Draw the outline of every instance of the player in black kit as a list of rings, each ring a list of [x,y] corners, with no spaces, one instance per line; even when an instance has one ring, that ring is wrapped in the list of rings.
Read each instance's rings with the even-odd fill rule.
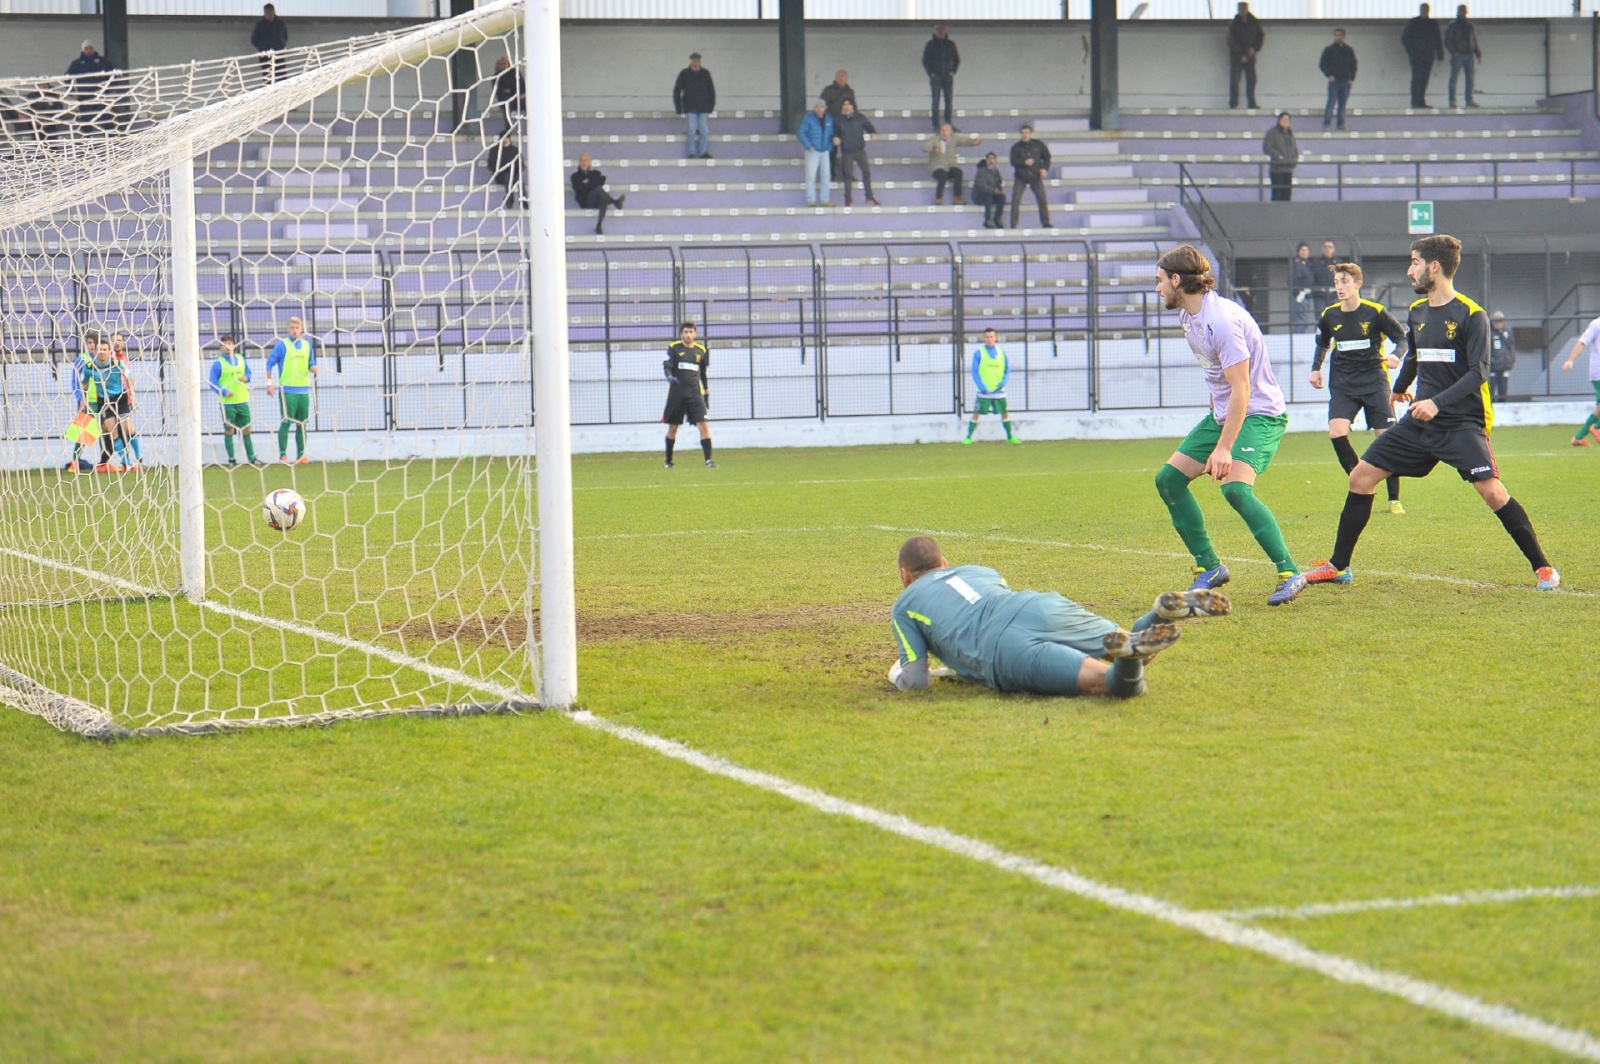
[[[1349,474],[1360,460],[1348,438],[1357,412],[1364,412],[1367,427],[1380,435],[1394,424],[1395,419],[1387,369],[1398,368],[1406,345],[1405,329],[1383,305],[1359,297],[1364,275],[1356,263],[1338,263],[1330,266],[1338,302],[1325,308],[1320,317],[1316,347],[1309,381],[1316,390],[1324,387],[1323,362],[1331,351],[1328,414],[1328,428],[1332,445],[1344,471]],[[1389,509],[1394,515],[1406,512],[1399,500],[1399,476],[1394,474],[1387,479]],[[1394,348],[1386,357],[1382,346],[1387,336]]]
[[[1357,542],[1370,517],[1376,483],[1393,473],[1409,477],[1425,477],[1440,461],[1450,465],[1477,490],[1535,569],[1538,590],[1559,589],[1560,574],[1548,563],[1526,512],[1501,483],[1487,437],[1494,424],[1489,392],[1488,317],[1479,305],[1455,292],[1452,279],[1460,263],[1460,242],[1451,236],[1436,235],[1413,242],[1408,275],[1415,291],[1424,296],[1411,305],[1408,317],[1410,349],[1392,388],[1396,399],[1403,399],[1415,379],[1418,397],[1404,417],[1369,447],[1349,477],[1349,492],[1340,518],[1332,557],[1305,574],[1309,583],[1351,583],[1350,562]]]
[[[697,330],[694,322],[684,322],[680,327],[680,341],[670,345],[663,367],[670,386],[662,421],[668,425],[665,442],[665,468],[674,468],[673,453],[679,427],[686,419],[698,428],[706,468],[715,468],[708,420],[709,395],[706,378],[709,361],[708,348],[696,341]]]

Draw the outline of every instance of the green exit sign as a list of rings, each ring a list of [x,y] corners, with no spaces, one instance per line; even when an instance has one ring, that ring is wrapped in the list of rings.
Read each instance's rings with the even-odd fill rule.
[[[1408,230],[1410,235],[1430,235],[1435,232],[1434,213],[1434,205],[1432,201],[1408,201]]]

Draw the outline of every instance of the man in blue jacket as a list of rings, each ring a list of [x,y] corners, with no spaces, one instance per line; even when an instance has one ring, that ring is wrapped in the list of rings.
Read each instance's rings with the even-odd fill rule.
[[[826,102],[819,99],[801,122],[796,136],[804,150],[804,175],[806,206],[832,206],[829,172],[829,158],[834,136],[834,124],[832,116],[828,114]]]
[[[92,41],[84,40],[81,45],[81,52],[67,68],[66,74],[74,79],[71,90],[77,102],[77,114],[80,130],[86,134],[96,129],[110,128],[111,107],[107,92],[108,85],[115,67],[107,57],[98,53]]]

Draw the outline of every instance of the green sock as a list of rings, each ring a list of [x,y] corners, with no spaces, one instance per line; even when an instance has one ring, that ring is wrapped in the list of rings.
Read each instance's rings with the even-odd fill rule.
[[[287,456],[288,436],[291,422],[286,419],[280,422],[277,434],[277,439],[280,458],[281,459]]]
[[[1592,413],[1586,420],[1574,438],[1582,440],[1593,426],[1600,425],[1600,421]]]
[[[297,457],[303,457],[305,454],[305,430],[303,426],[297,423],[295,427],[295,436]]]
[[[971,439],[975,432],[977,425],[977,420],[970,420],[968,423],[966,433],[966,438]]]
[[[1145,689],[1143,660],[1136,657],[1115,659],[1106,677],[1107,692],[1110,696],[1122,698],[1134,697],[1142,693]]]
[[[253,443],[252,435],[248,432],[243,434],[243,443],[248,459],[254,463],[257,459]]]
[[[1252,535],[1281,575],[1298,573],[1299,569],[1290,556],[1275,518],[1271,512],[1255,495],[1251,486],[1240,482],[1223,484],[1222,494],[1244,520]]]
[[[1011,439],[1014,438],[1014,434],[1013,423],[1006,419],[1003,423],[1003,427],[1006,433],[1007,439]]]
[[[1172,465],[1163,465],[1156,475],[1156,485],[1160,496],[1169,509],[1175,529],[1201,569],[1212,569],[1221,564],[1205,529],[1203,514],[1189,487],[1189,480]]]
[[[234,435],[230,433],[226,433],[224,437],[226,453],[231,463],[235,458],[235,444]]]

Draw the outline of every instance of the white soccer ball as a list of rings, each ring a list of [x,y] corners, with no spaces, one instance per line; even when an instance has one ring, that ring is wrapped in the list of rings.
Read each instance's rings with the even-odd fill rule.
[[[300,494],[292,489],[280,488],[269,493],[262,505],[265,520],[272,529],[286,532],[298,526],[302,521],[306,513],[306,503]]]

